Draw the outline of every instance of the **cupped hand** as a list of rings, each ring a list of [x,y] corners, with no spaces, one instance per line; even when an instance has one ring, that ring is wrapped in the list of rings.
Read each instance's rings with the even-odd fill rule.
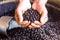
[[[23,27],[25,27],[29,25],[30,23],[30,21],[25,20],[24,22],[23,20],[23,16],[22,16],[25,11],[31,8],[31,5],[29,0],[20,0],[20,1],[15,11],[15,18],[18,24],[22,26]]]
[[[29,28],[39,28],[41,25],[42,24],[38,21],[35,21],[29,25]]]
[[[33,2],[32,7],[33,9],[38,11],[41,16],[40,18],[40,22],[38,21],[33,22],[35,23],[30,23],[32,24],[28,26],[31,28],[36,28],[41,26],[45,24],[48,20],[48,13],[46,8],[45,5],[47,2],[47,0],[34,0],[34,4]]]

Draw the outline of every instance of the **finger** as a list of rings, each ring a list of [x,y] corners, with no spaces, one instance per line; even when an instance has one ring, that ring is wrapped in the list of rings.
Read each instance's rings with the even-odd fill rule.
[[[41,21],[42,26],[43,25],[48,21],[48,17],[45,17],[43,21]],[[41,18],[41,20],[42,20],[42,19]]]
[[[40,27],[40,25],[37,25],[33,23],[31,23],[31,26],[35,28],[38,27]]]
[[[15,19],[19,25],[19,18],[16,12],[15,15]]]
[[[18,15],[20,23],[21,21],[22,23],[23,19],[22,13],[19,13]]]
[[[22,12],[17,10],[16,8],[17,11],[15,11],[15,18],[18,23],[19,21],[22,22],[23,20]]]
[[[31,25],[28,26],[31,30],[32,26]]]
[[[34,21],[34,22],[36,25],[40,25],[42,24],[38,21]]]
[[[25,27],[28,22],[29,21],[24,21],[19,24],[23,27]]]
[[[45,21],[41,24],[44,24],[48,21],[48,17],[45,17],[44,20]]]
[[[43,25],[44,24],[47,22],[48,18],[48,13],[46,9],[47,8],[45,8],[41,15],[40,21]]]
[[[24,27],[25,27],[29,25],[30,23],[30,21],[24,21],[19,24]]]
[[[35,28],[33,26],[29,25],[28,27],[31,29],[31,28]]]
[[[30,22],[29,20],[27,24],[26,22],[26,26],[27,26],[31,23]]]

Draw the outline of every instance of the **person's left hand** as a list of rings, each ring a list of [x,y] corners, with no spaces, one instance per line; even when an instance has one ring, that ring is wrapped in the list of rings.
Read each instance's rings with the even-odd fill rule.
[[[47,1],[48,0],[35,0],[32,6],[33,9],[38,11],[41,16],[40,18],[40,22],[38,21],[33,21],[35,22],[30,24],[32,25],[29,25],[29,28],[37,28],[45,24],[48,20],[48,13],[46,8],[45,5]]]
[[[29,0],[19,0],[19,3],[15,11],[15,19],[19,26],[20,24],[21,27],[25,27],[29,25],[30,23],[31,22],[27,20],[23,20],[23,16],[24,12],[31,8],[31,5]]]

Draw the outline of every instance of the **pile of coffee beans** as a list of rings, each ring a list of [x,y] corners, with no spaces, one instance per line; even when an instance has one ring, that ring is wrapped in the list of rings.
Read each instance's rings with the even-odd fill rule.
[[[8,35],[9,35],[9,38],[8,38],[10,40],[10,39],[15,39],[15,40],[18,39],[19,40],[20,39],[20,40],[58,40],[59,39],[58,36],[56,32],[60,33],[59,31],[56,31],[60,29],[57,29],[58,27],[57,27],[58,26],[57,24],[58,22],[56,23],[56,25],[53,22],[48,22],[44,25],[42,27],[39,28],[35,28],[35,29],[30,29],[26,27],[26,28],[23,28],[21,27],[21,28],[15,28],[15,29],[8,30]],[[55,26],[54,26],[55,25]],[[54,27],[55,27],[55,28]],[[56,29],[57,29],[57,30]]]

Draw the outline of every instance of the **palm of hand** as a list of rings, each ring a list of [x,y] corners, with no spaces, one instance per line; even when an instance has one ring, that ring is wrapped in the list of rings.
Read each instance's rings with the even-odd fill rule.
[[[22,16],[25,11],[31,8],[31,4],[30,4],[29,0],[22,0],[18,5],[15,11],[15,18],[18,24],[24,27],[25,26],[26,26],[31,22],[25,21],[23,21],[23,16]]]
[[[17,10],[17,13],[15,14],[15,18],[18,23],[18,24],[23,26],[28,26],[29,25],[30,28],[36,28],[36,26],[40,27],[41,23],[39,21],[34,21],[35,22],[30,24],[30,21],[29,22],[28,21],[23,21],[23,17],[22,16],[25,11],[31,8],[31,5],[30,3],[29,0],[24,0],[19,4],[16,10]],[[40,0],[39,3],[36,2],[36,0],[35,0],[35,2],[33,3],[32,7],[34,10],[37,10],[41,14],[41,19],[40,20],[43,20],[45,16],[47,16],[47,14],[45,15],[45,13],[48,13],[46,12],[45,3],[43,3],[43,6],[42,6],[42,2],[45,2],[45,1]],[[42,24],[43,22],[47,22],[47,21],[42,21]],[[16,14],[18,14],[16,15]],[[42,1],[42,2],[41,1]],[[45,13],[44,13],[45,12]],[[43,17],[42,17],[43,16]],[[30,25],[29,24],[30,24]]]

